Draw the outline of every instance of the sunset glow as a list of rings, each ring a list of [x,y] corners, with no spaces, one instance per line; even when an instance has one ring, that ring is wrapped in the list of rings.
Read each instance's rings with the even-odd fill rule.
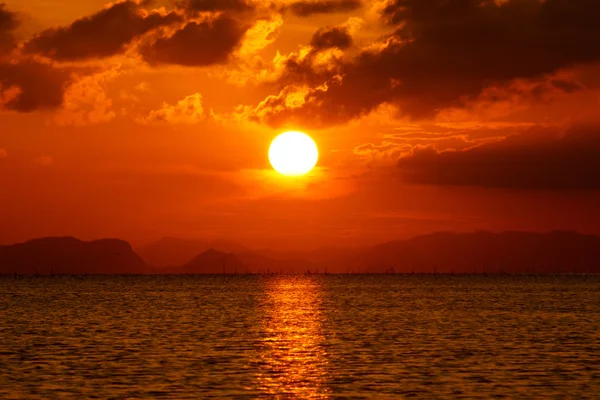
[[[0,399],[73,398],[191,398],[372,399],[591,398],[600,392],[600,368],[596,367],[600,323],[600,0],[0,0],[0,387]]]
[[[549,0],[466,1],[462,0],[218,0],[143,1],[133,0],[0,0],[0,227],[0,245],[49,236],[71,236],[87,240],[117,236],[141,247],[164,236],[195,239],[226,238],[257,248],[285,246],[292,248],[361,246],[441,231],[569,230],[600,235],[600,120],[598,113],[600,74],[600,2]]]

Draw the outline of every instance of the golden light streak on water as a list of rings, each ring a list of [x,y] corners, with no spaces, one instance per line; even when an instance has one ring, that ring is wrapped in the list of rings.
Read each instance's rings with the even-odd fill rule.
[[[263,341],[260,345],[261,367],[258,376],[258,385],[265,394],[301,398],[328,398],[329,391],[325,385],[327,378],[327,356],[325,338],[322,332],[321,296],[319,282],[314,279],[287,279],[270,280],[266,289],[265,312],[262,324],[265,335]]]

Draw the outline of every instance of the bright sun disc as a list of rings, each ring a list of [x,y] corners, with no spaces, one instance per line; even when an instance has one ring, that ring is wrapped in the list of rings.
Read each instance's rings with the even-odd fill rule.
[[[281,174],[288,176],[298,176],[303,175],[311,171],[316,164],[318,159],[318,149],[311,137],[301,132],[291,131],[279,135],[273,141],[270,146],[269,153],[269,159],[274,169]]]

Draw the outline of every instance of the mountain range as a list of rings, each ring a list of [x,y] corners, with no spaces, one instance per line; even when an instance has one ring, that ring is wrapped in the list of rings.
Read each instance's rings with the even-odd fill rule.
[[[61,237],[57,238],[46,238],[36,239],[23,243],[6,246],[0,246],[0,274],[10,274],[14,273],[25,274],[136,274],[147,273],[151,271],[141,257],[135,253],[129,243],[116,239],[105,239],[85,242],[72,237]]]
[[[85,242],[71,237],[34,239],[28,242],[0,247],[0,274],[126,274],[160,273],[177,274],[264,273],[316,273],[320,272],[339,273],[581,273],[600,273],[600,236],[586,235],[574,232],[556,231],[547,233],[521,232],[492,233],[488,232],[458,233],[440,232],[363,248],[351,249],[332,248],[305,252],[286,252],[267,250],[252,250],[245,246],[225,240],[207,241],[165,238],[134,251],[127,242],[116,239],[107,239]]]
[[[249,248],[234,242],[220,239],[211,241],[175,238],[171,237],[164,237],[155,242],[135,250],[148,264],[158,268],[181,266],[187,263],[198,255],[211,249],[226,253],[233,253],[237,254],[251,252]]]

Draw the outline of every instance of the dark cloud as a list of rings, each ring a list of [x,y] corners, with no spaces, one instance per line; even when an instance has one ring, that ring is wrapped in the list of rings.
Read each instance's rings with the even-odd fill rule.
[[[248,27],[234,19],[225,15],[221,15],[217,18],[200,22],[190,22],[183,28],[175,32],[171,37],[158,39],[157,41],[142,48],[141,53],[144,59],[151,64],[174,64],[186,66],[204,66],[226,62],[230,54],[236,49]]]
[[[277,121],[292,116],[309,121],[315,117],[327,124],[341,123],[368,113],[384,102],[399,106],[403,114],[421,118],[430,117],[445,108],[462,106],[491,86],[508,84],[516,79],[539,79],[561,69],[600,60],[600,2],[596,0],[511,0],[497,3],[492,0],[396,0],[390,2],[383,12],[384,19],[395,28],[395,32],[382,40],[381,46],[371,46],[358,54],[355,58],[344,61],[328,76],[317,70],[299,75],[304,81],[291,82],[300,85],[319,81],[318,86],[327,83],[328,90],[316,90],[308,96],[302,108],[273,110],[269,115],[284,113]],[[574,85],[556,81],[555,86],[562,90],[577,90]],[[337,74],[343,79],[330,79]]]
[[[174,12],[164,14],[157,12],[148,12],[141,8],[144,3],[140,4],[136,1],[127,0],[123,2],[117,3],[90,16],[79,19],[66,27],[48,29],[38,34],[24,45],[24,52],[42,54],[63,61],[106,57],[122,53],[130,42],[137,37],[146,33],[153,29],[182,21],[183,17]]]
[[[16,14],[7,10],[4,3],[0,3],[0,110],[7,110],[19,112],[29,112],[42,109],[55,109],[62,105],[66,88],[71,79],[71,72],[61,68],[31,60],[14,60],[6,59],[2,60],[2,56],[6,55],[14,49],[16,42],[13,32],[20,25]]]
[[[177,2],[177,7],[194,12],[214,12],[218,11],[231,12],[240,12],[251,11],[256,8],[255,4],[247,0],[185,0]]]
[[[323,14],[347,12],[354,11],[362,6],[361,0],[306,0],[304,1],[298,1],[291,4],[286,8],[294,14],[301,17],[308,17],[317,14]]]
[[[278,80],[278,84],[283,85],[293,85],[297,83],[301,83],[311,85],[318,85],[339,71],[340,61],[336,54],[326,51],[335,48],[344,50],[352,46],[353,40],[349,32],[349,27],[343,25],[335,27],[325,27],[318,30],[313,36],[310,43],[310,49],[306,52],[292,52],[279,62],[283,65],[282,73]],[[279,110],[285,110],[286,107],[280,105],[276,107]],[[285,105],[285,98],[279,98],[280,101]]]
[[[579,91],[583,89],[583,88],[578,82],[570,81],[559,79],[552,79],[550,82],[553,86],[562,91],[566,93],[571,93]]]
[[[345,49],[352,45],[352,38],[346,27],[335,27],[333,28],[320,28],[313,36],[310,45],[316,49],[336,48]]]
[[[14,30],[18,27],[18,20],[16,14],[6,9],[6,5],[4,3],[0,3],[0,56],[10,51],[14,47],[15,43],[15,39],[13,35]]]
[[[440,185],[459,185],[504,188],[560,190],[600,190],[600,127],[585,127],[571,130],[562,136],[556,133],[536,130],[509,137],[499,142],[486,144],[463,151],[445,151],[439,152],[430,147],[416,147],[409,156],[401,158],[398,163],[404,179],[409,183]]]
[[[21,112],[29,112],[42,109],[54,109],[62,106],[65,89],[70,80],[71,76],[69,71],[33,61],[20,61],[22,62],[0,63],[0,91],[7,92],[11,90],[15,90],[14,94],[3,101],[0,108]]]

